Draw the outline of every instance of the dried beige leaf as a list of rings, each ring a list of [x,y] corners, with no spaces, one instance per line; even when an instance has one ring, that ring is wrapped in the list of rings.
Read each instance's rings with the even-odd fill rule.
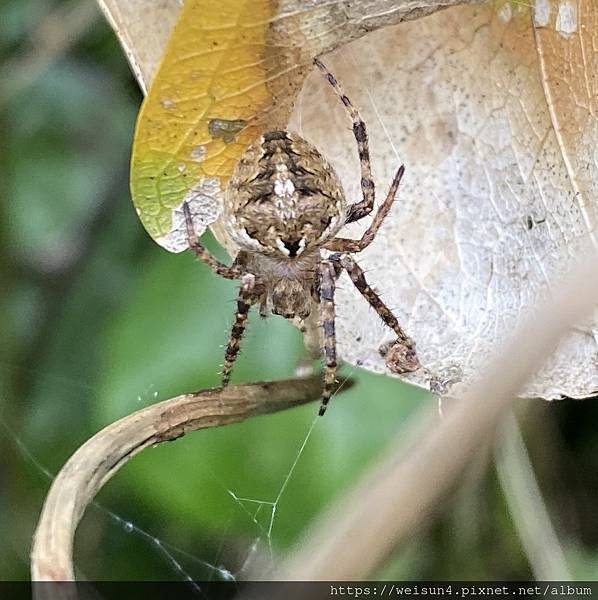
[[[142,90],[146,94],[152,79],[160,62],[167,42],[174,25],[183,0],[97,0],[100,7],[116,34],[126,54],[132,69]]]
[[[552,279],[571,266],[595,231],[598,170],[597,142],[598,4],[539,1],[535,10],[508,1],[476,7],[459,7],[368,35],[324,58],[368,123],[378,195],[384,194],[398,164],[405,163],[407,170],[396,206],[375,242],[360,258],[388,304],[395,309],[409,335],[416,340],[420,361],[429,369],[402,378],[445,393],[456,380],[468,381],[498,343],[507,337],[524,311],[534,305]],[[316,75],[307,81],[293,123],[330,158],[346,184],[349,198],[358,199],[358,160],[346,115],[335,97]],[[585,397],[598,390],[597,319],[574,329],[522,395],[554,399],[562,396]],[[341,356],[372,371],[387,372],[378,349],[392,337],[348,283],[339,292]]]
[[[360,0],[356,1],[340,0],[333,2],[326,0],[313,0],[306,6],[305,0],[281,0],[278,4],[278,14],[288,21],[283,36],[301,40],[317,34],[316,44],[320,45],[319,52],[329,51],[341,44],[380,27],[401,21],[420,17],[446,7],[464,3],[476,3],[483,0]],[[120,41],[142,90],[146,93],[156,72],[184,0],[96,0]]]
[[[533,9],[518,2],[500,1],[477,7],[457,7],[390,28],[377,30],[323,57],[363,115],[368,126],[379,199],[385,193],[397,164],[406,163],[407,172],[394,210],[375,242],[358,258],[418,346],[418,356],[427,369],[402,378],[445,394],[455,382],[468,380],[528,308],[547,290],[548,282],[571,266],[594,231],[597,170],[597,5],[579,0],[536,0]],[[359,199],[359,167],[349,121],[337,99],[318,75],[309,76],[290,125],[319,146],[341,175],[350,201]],[[548,398],[585,397],[598,390],[598,329],[595,318],[572,332],[522,395]],[[295,19],[295,35],[311,25],[323,28],[318,54],[389,22],[401,11],[411,19],[453,2],[315,2],[321,12],[316,20]],[[178,1],[160,2],[170,19],[155,14],[152,0],[102,0],[138,75],[144,83],[151,79]],[[338,291],[340,356],[375,372],[387,372],[379,349],[392,338],[346,279]],[[357,236],[360,228],[353,225],[346,234]],[[283,3],[289,13],[296,3]],[[340,19],[348,28],[335,29]]]

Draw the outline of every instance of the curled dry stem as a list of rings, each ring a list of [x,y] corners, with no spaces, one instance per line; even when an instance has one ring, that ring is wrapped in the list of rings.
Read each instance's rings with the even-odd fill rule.
[[[76,451],[54,480],[45,502],[35,535],[31,556],[32,581],[74,581],[73,546],[75,530],[86,508],[104,484],[129,460],[144,449],[168,441],[172,441],[192,431],[205,428],[222,426],[242,421],[248,418],[294,407],[321,398],[321,381],[319,376],[314,377],[232,386],[182,395],[145,408],[123,418],[101,430]],[[50,586],[38,586],[36,597],[40,598]]]

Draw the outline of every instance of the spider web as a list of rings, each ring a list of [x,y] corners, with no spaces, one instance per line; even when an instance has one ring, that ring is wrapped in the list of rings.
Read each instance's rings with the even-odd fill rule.
[[[237,581],[249,575],[256,575],[254,567],[261,545],[266,547],[268,565],[259,565],[266,572],[257,574],[266,575],[274,570],[275,564],[275,554],[273,544],[273,535],[280,502],[283,497],[320,418],[315,414],[273,499],[263,499],[240,496],[232,489],[224,484],[214,471],[208,466],[208,470],[216,482],[225,489],[228,496],[234,504],[240,508],[257,530],[257,536],[248,544],[239,566],[236,570],[217,563],[218,555],[215,561],[206,560],[156,535],[152,531],[137,524],[136,519],[116,511],[96,500],[91,503],[87,512],[95,512],[104,516],[120,533],[137,537],[142,543],[147,545],[175,576],[176,580],[187,583],[195,594],[202,597],[207,597],[199,581]],[[56,476],[30,448],[30,446],[9,422],[4,414],[0,412],[0,430],[23,462],[31,466],[40,478],[49,484],[53,482]],[[139,394],[138,400],[142,402],[146,398],[155,399],[158,393],[150,386]],[[65,384],[93,391],[91,386],[61,377],[61,381]],[[85,577],[93,580],[95,576],[102,578],[102,573],[85,573]],[[339,391],[355,369],[351,368],[339,387]],[[227,538],[223,537],[217,554],[220,554]],[[49,485],[43,492],[44,497],[49,489]],[[79,566],[75,564],[76,572],[80,572]],[[221,533],[226,537],[226,527]],[[39,371],[33,370],[39,375]]]
[[[104,514],[121,530],[125,533],[135,535],[148,544],[163,558],[172,569],[178,578],[189,583],[193,590],[201,594],[201,588],[182,565],[182,558],[186,559],[206,569],[223,581],[235,580],[233,574],[225,568],[211,563],[195,556],[184,550],[163,540],[137,525],[132,521],[116,513],[96,500],[89,504],[91,508]],[[0,419],[0,424],[6,437],[24,461],[33,467],[40,476],[50,484],[54,481],[56,475],[49,470],[31,451],[28,446],[13,430],[4,419]]]
[[[279,503],[283,495],[316,425],[319,421],[319,417],[316,415],[313,420],[284,479],[274,500],[272,501],[267,501],[237,496],[232,490],[226,489],[235,502],[239,504],[252,520],[267,540],[268,548],[272,565],[274,565],[274,556],[272,544],[272,533]],[[257,519],[258,514],[264,506],[268,514],[267,527],[264,527]],[[240,572],[247,568],[247,559],[241,567]],[[257,548],[255,541],[252,549]],[[254,512],[250,508],[255,508]]]

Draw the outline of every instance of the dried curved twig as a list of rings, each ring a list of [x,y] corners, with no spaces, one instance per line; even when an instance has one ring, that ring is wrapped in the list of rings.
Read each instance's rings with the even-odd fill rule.
[[[31,556],[32,581],[74,581],[73,546],[75,530],[86,508],[100,489],[122,466],[143,449],[167,441],[172,441],[194,430],[231,424],[255,416],[279,411],[319,399],[321,395],[321,379],[315,377],[233,386],[184,395],[147,407],[117,421],[96,434],[75,452],[54,480],[45,502],[35,535]],[[343,390],[352,385],[349,381],[343,384]],[[44,586],[35,589],[43,592]]]

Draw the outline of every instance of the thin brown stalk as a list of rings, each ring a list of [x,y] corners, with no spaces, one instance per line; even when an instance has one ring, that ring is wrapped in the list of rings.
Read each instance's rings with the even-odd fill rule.
[[[500,484],[516,530],[535,577],[539,580],[570,580],[571,576],[563,548],[553,524],[537,480],[522,434],[515,416],[511,414],[505,421],[501,438],[495,450],[496,465]]]
[[[98,433],[76,451],[56,477],[47,496],[35,535],[31,556],[32,581],[74,581],[73,554],[73,543],[76,528],[86,508],[104,484],[125,464],[134,456],[146,448],[168,441],[172,441],[192,431],[210,427],[217,427],[239,422],[249,418],[294,407],[321,397],[321,379],[317,376],[306,378],[233,386],[183,395],[145,408],[119,420]],[[48,586],[39,586],[37,591],[51,590]]]

